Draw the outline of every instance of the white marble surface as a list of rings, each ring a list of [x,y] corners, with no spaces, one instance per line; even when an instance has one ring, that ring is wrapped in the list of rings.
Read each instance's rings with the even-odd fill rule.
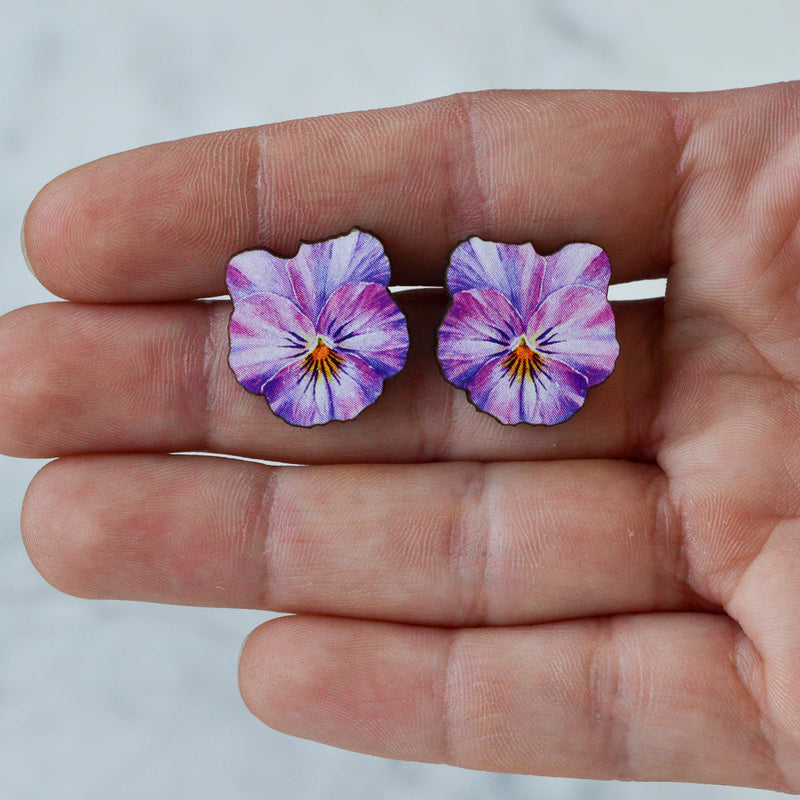
[[[23,211],[38,187],[58,172],[106,153],[184,135],[299,116],[401,103],[466,89],[497,87],[594,87],[689,90],[746,85],[798,77],[800,63],[795,35],[800,25],[800,4],[793,1],[624,0],[492,0],[382,2],[137,0],[0,0],[0,311],[48,297],[25,270],[17,245]],[[19,536],[18,514],[25,486],[39,464],[0,457],[0,797],[9,799],[178,798],[294,799],[435,797],[440,798],[756,798],[769,793],[727,788],[612,784],[475,773],[448,767],[397,763],[348,753],[273,733],[248,715],[237,696],[235,667],[240,641],[265,614],[86,601],[63,597],[44,583],[27,561]]]

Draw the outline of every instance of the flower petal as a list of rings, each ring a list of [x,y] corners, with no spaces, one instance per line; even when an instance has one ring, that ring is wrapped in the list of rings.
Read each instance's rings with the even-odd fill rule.
[[[239,382],[251,392],[262,393],[264,385],[291,362],[300,359],[312,340],[315,332],[310,320],[291,302],[285,298],[274,294],[257,294],[236,301],[230,323],[230,342],[231,348],[229,362]]]
[[[373,283],[349,283],[341,286],[330,296],[320,315],[317,326],[318,332],[326,336],[335,344],[337,352],[344,354],[352,353],[362,358],[383,378],[393,375],[400,370],[405,362],[409,341],[406,320],[384,285]]]
[[[586,377],[589,385],[593,386],[605,380],[611,373],[619,353],[619,346],[615,336],[615,323],[612,309],[604,293],[595,289],[582,286],[567,286],[547,296],[536,311],[529,324],[527,333],[536,344],[536,350],[546,357],[551,356],[566,364]]]
[[[477,237],[473,237],[457,247],[451,255],[447,276],[448,287],[452,296],[466,290],[491,288],[504,295],[524,320],[528,319],[539,302],[545,267],[545,259],[537,254],[530,243],[515,245],[485,241]]]
[[[566,365],[554,359],[547,359],[541,370],[535,373],[535,377],[521,379],[510,376],[503,366],[504,356],[500,356],[489,361],[482,367],[468,387],[472,401],[481,409],[506,424],[526,423],[552,425],[565,421],[583,405],[588,387],[586,378]]]
[[[301,310],[312,322],[316,322],[317,317],[322,306],[320,295],[318,272],[326,268],[327,259],[326,254],[329,250],[329,242],[321,242],[312,244],[301,244],[297,254],[292,258],[284,261],[283,266],[292,289],[293,300]]]
[[[377,283],[386,288],[390,277],[390,265],[380,242],[376,237],[354,228],[349,234],[317,242],[301,244],[296,255],[287,259],[263,249],[245,251],[233,257],[229,263],[226,278],[229,292],[234,302],[253,294],[267,293],[279,295],[293,301],[309,319],[315,322],[328,299],[341,285],[348,283]]]
[[[291,424],[307,427],[332,421],[352,419],[366,407],[374,402],[381,393],[383,380],[364,360],[354,355],[346,355],[333,378],[327,379],[320,374],[307,371],[300,360],[293,362],[277,373],[265,387],[264,393],[273,411]]]
[[[327,300],[338,288],[347,283],[374,283],[386,287],[390,278],[390,266],[381,243],[377,238],[363,231],[354,228],[348,235],[330,240],[330,257],[326,273],[323,293]]]
[[[574,243],[566,245],[560,250],[545,258],[546,263],[542,291],[543,298],[563,287],[571,285],[579,285],[594,288],[606,294],[611,276],[610,263],[607,254],[598,246],[587,243]]]
[[[507,353],[510,342],[525,332],[525,327],[519,315],[505,296],[495,289],[485,289],[460,291],[455,296],[439,329],[438,348],[438,357],[446,378],[457,386],[465,388],[488,360]]]
[[[285,267],[286,260],[266,250],[255,249],[242,252],[232,257],[227,267],[226,280],[228,290],[234,303],[253,294],[274,294],[293,300],[294,292]]]
[[[302,244],[296,256],[286,261],[286,268],[298,305],[315,322],[331,295],[344,284],[365,282],[378,283],[385,288],[388,284],[390,273],[389,263],[381,244],[377,238],[354,228],[349,234],[318,242]]]

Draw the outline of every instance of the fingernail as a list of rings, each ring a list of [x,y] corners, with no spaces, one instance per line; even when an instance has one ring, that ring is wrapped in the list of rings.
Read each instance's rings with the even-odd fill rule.
[[[27,210],[22,222],[22,226],[20,236],[20,244],[22,253],[27,267],[30,273],[35,276],[27,251],[25,240],[25,226],[28,214]]]

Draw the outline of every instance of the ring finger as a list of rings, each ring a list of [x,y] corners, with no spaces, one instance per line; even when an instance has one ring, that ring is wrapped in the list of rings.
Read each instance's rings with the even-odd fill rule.
[[[44,468],[31,485],[23,513],[23,533],[33,562],[56,587],[77,595],[200,605],[236,606],[447,625],[512,624],[622,612],[699,608],[702,602],[686,584],[678,531],[665,500],[663,475],[656,466],[618,461],[582,461],[507,464],[345,465],[310,467],[273,467],[235,460],[193,456],[95,456],[63,459]]]

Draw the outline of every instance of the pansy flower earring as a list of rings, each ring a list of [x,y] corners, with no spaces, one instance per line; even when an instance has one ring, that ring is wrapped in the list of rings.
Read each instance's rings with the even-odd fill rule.
[[[249,391],[264,396],[272,410],[290,424],[307,427],[335,420],[351,420],[381,395],[384,380],[401,370],[409,347],[406,320],[388,291],[390,265],[378,238],[355,228],[349,234],[318,242],[301,244],[296,256],[286,259],[264,249],[247,250],[234,256],[227,267],[226,283],[234,306],[230,321],[230,365],[239,383]]]
[[[609,260],[603,249],[591,244],[569,244],[551,256],[539,256],[531,243],[518,245],[489,242],[474,236],[458,246],[451,255],[446,281],[453,300],[439,329],[438,356],[445,377],[455,385],[466,390],[475,406],[506,424],[526,423],[553,425],[567,420],[583,405],[588,389],[609,377],[619,353],[613,313],[606,296],[611,274]]]

